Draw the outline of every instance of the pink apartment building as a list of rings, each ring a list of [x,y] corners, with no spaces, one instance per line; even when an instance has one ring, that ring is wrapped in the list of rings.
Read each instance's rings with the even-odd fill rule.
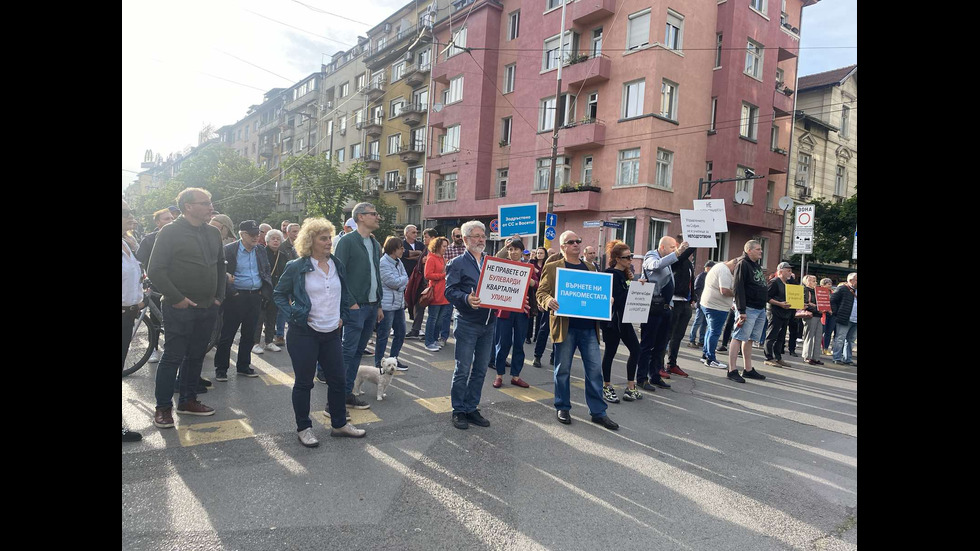
[[[546,208],[555,108],[559,111],[559,141],[555,201],[558,233],[573,228],[588,244],[599,244],[598,228],[583,228],[583,221],[600,219],[622,223],[623,229],[605,232],[604,239],[621,238],[639,255],[654,247],[661,236],[680,234],[679,209],[691,209],[698,193],[698,180],[735,178],[748,169],[763,178],[714,185],[710,198],[725,199],[729,233],[719,235],[719,247],[696,256],[699,267],[707,260],[738,256],[746,239],[762,238],[770,271],[778,263],[783,214],[775,204],[785,193],[801,11],[818,0],[671,0],[580,0],[567,2],[563,34],[561,0],[459,0],[448,7],[449,15],[440,15],[434,27],[437,56],[433,68],[424,219],[449,227],[473,218],[489,223],[500,204],[540,202],[542,225]],[[562,94],[555,101],[556,72],[562,64]],[[743,205],[733,201],[739,189],[751,194]],[[454,47],[442,53],[454,38]]]

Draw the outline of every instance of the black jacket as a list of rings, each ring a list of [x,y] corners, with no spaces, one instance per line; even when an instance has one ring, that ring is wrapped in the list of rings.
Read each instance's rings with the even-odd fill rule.
[[[700,303],[701,299],[701,295],[703,294],[707,272],[703,271],[694,279],[694,293],[692,297],[692,301]]]
[[[613,304],[612,311],[612,319],[608,321],[600,321],[600,328],[605,329],[612,325],[620,323],[623,317],[626,302],[629,290],[629,286],[625,275],[623,271],[612,268],[607,268],[604,272],[613,274],[612,287]]]
[[[146,270],[147,275],[164,296],[164,300],[169,304],[175,304],[187,297],[201,308],[209,308],[215,299],[223,302],[225,295],[225,263],[222,258],[222,248],[220,234],[217,228],[204,223],[194,227],[181,214],[175,221],[163,227],[157,234]]]
[[[782,302],[786,301],[786,285],[779,277],[775,277],[769,282],[767,293],[767,302],[770,299]],[[795,313],[795,309],[791,308],[784,308],[780,306],[769,304],[770,311],[774,317],[782,319],[790,319],[794,317]]]
[[[678,256],[678,260],[670,266],[673,273],[674,281],[674,290],[673,294],[679,296],[689,297],[688,301],[695,301],[693,284],[694,280],[693,265],[690,258],[697,249],[690,247]]]
[[[830,301],[833,314],[837,322],[843,325],[849,325],[851,320],[849,320],[855,296],[850,288],[845,283],[836,288],[830,297]]]
[[[734,288],[736,307],[739,314],[747,313],[745,308],[764,309],[768,300],[764,271],[760,265],[751,260],[744,252],[736,266],[734,274]]]

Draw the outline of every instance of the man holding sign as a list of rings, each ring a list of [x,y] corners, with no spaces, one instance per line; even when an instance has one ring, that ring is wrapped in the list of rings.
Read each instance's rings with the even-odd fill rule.
[[[765,365],[780,367],[789,367],[789,364],[781,360],[781,345],[785,340],[788,323],[792,320],[795,314],[795,310],[787,299],[787,282],[793,269],[788,262],[782,262],[777,267],[776,275],[768,285],[768,332],[766,336],[764,350],[766,360]]]
[[[671,388],[661,377],[670,375],[664,370],[664,356],[669,335],[671,318],[671,304],[675,286],[671,267],[688,248],[689,244],[685,241],[678,245],[673,237],[665,236],[659,241],[658,248],[647,252],[644,257],[640,279],[641,284],[651,284],[655,286],[655,292],[646,323],[641,325],[641,334],[640,351],[637,370],[637,382],[643,389],[655,391],[657,386],[664,388]]]
[[[593,421],[611,430],[617,430],[619,426],[606,415],[607,404],[603,401],[599,340],[599,323],[595,320],[561,311],[557,297],[570,286],[564,283],[558,288],[558,269],[596,272],[594,266],[581,260],[581,238],[571,230],[562,233],[559,240],[563,257],[545,264],[535,298],[540,308],[551,312],[549,323],[552,339],[557,348],[554,374],[555,392],[554,404],[556,408],[558,421],[564,424],[570,424],[570,366],[576,346],[580,353],[584,364],[586,399]],[[610,280],[607,295],[609,304],[605,313],[611,313],[612,295],[611,275],[605,274]],[[602,291],[596,292],[590,290],[589,295],[601,295]],[[568,304],[569,311],[573,304]]]

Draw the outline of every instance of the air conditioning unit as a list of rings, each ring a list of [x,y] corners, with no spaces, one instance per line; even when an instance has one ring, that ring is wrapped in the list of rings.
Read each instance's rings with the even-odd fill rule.
[[[403,176],[398,176],[397,181],[398,184],[404,184],[405,182],[405,177]]]
[[[345,135],[346,133],[346,128],[341,128],[339,132],[340,135]]]
[[[364,124],[363,122],[359,122],[355,124],[357,130],[361,130],[363,128]]]

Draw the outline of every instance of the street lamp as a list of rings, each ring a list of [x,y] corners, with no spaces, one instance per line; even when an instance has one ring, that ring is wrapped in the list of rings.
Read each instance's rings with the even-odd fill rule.
[[[755,179],[761,179],[767,177],[764,175],[755,175],[751,169],[745,169],[745,176],[741,177],[706,181],[699,177],[698,186],[698,199],[710,198],[711,194],[711,190],[714,186],[716,184],[728,182]]]

